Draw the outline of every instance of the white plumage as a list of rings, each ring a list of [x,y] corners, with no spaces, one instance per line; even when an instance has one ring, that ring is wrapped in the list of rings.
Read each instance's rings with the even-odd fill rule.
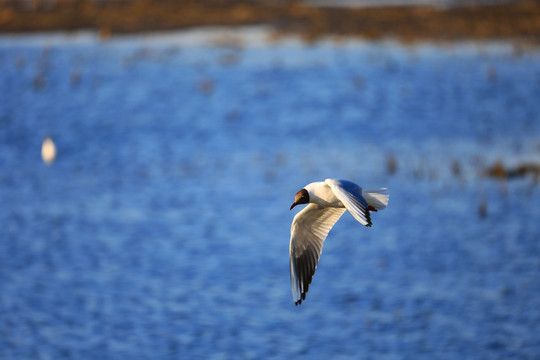
[[[290,273],[292,293],[295,304],[299,305],[304,300],[319,260],[321,254],[324,241],[331,229],[344,212],[348,210],[355,219],[363,225],[370,227],[372,225],[370,211],[382,210],[388,205],[389,195],[386,188],[364,191],[356,184],[345,180],[327,179],[323,182],[316,182],[308,184],[296,194],[295,200],[290,209],[300,204],[309,204],[294,217],[291,228],[291,234],[289,250],[290,258]]]

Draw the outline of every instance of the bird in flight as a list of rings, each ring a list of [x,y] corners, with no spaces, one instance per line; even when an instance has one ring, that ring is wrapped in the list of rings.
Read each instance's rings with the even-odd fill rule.
[[[358,185],[347,180],[327,179],[323,181],[310,183],[296,193],[294,203],[290,206],[291,211],[295,206],[302,204],[308,204],[304,209],[297,213],[292,222],[289,248],[290,262],[290,274],[292,293],[295,305],[299,305],[304,300],[319,260],[322,250],[324,240],[333,226],[347,209],[360,224],[368,227],[372,226],[370,212],[385,209],[389,200],[389,194],[386,188],[374,190],[364,190]]]

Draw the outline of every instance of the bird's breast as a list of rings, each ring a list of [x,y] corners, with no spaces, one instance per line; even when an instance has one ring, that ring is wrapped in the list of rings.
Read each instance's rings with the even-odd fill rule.
[[[344,207],[343,203],[336,197],[332,190],[328,186],[324,186],[317,189],[314,193],[310,195],[310,201],[318,204],[325,207]]]

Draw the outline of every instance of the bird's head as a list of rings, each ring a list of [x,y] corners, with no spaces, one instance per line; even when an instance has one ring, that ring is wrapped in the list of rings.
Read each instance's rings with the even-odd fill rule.
[[[295,196],[295,200],[291,206],[290,209],[291,211],[296,205],[309,203],[310,198],[309,195],[308,191],[305,189],[301,189],[303,190],[298,191]]]

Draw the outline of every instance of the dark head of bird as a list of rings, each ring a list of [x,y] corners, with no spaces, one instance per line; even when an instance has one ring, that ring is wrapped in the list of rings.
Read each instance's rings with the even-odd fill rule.
[[[309,203],[309,194],[307,190],[305,189],[301,189],[303,190],[298,191],[295,196],[295,200],[291,206],[290,209],[291,211],[296,205]]]

